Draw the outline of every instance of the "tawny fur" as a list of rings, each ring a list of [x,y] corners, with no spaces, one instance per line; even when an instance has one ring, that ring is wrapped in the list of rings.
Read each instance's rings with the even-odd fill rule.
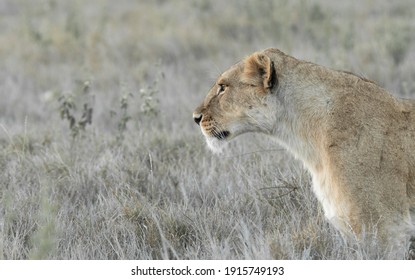
[[[293,58],[276,49],[268,49],[253,54],[224,72],[208,94],[204,101],[194,112],[194,118],[199,120],[202,131],[209,145],[213,150],[220,149],[228,141],[238,135],[248,132],[258,132],[271,135],[297,158],[302,161],[311,174],[313,189],[324,210],[326,216],[344,236],[359,236],[370,231],[376,232],[381,244],[389,248],[406,244],[410,235],[414,235],[415,197],[415,101],[396,98],[373,82],[348,72],[337,71],[318,65]]]

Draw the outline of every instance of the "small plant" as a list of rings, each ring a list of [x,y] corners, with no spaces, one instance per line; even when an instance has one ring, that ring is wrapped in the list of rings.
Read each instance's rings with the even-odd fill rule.
[[[160,80],[164,78],[164,72],[159,71],[156,76],[153,82],[148,86],[140,89],[139,99],[136,99],[135,102],[140,102],[141,104],[140,109],[138,113],[138,117],[156,117],[159,113],[159,100],[157,96],[159,92],[159,86]],[[121,141],[124,139],[124,135],[127,129],[127,125],[129,121],[133,118],[129,110],[131,103],[131,99],[136,97],[130,90],[126,90],[123,86],[122,89],[122,94],[119,103],[119,107],[115,110],[111,110],[110,113],[111,118],[118,116],[117,126],[118,134],[115,141]]]
[[[155,116],[159,114],[158,108],[159,100],[154,96],[157,94],[158,90],[151,87],[146,88],[148,89],[141,89],[140,92],[143,102],[141,106],[141,112],[145,115],[150,115]]]
[[[63,94],[58,98],[60,115],[63,120],[67,120],[69,124],[69,129],[70,129],[72,138],[75,139],[79,135],[80,131],[84,131],[87,125],[92,123],[93,107],[89,104],[93,102],[91,102],[88,97],[90,89],[90,81],[85,81],[80,84],[77,91]],[[79,103],[83,103],[81,113],[78,112]],[[87,100],[77,100],[82,98]]]
[[[129,103],[129,99],[134,97],[134,95],[130,92],[125,92],[122,96],[120,100],[120,108],[119,106],[120,113],[120,117],[117,125],[118,133],[117,137],[116,138],[117,142],[122,141],[124,138],[124,134],[127,129],[127,124],[131,118],[131,117],[128,111]],[[111,117],[113,117],[117,115],[117,111],[111,109],[110,113]]]
[[[153,116],[157,116],[159,112],[159,98],[158,100],[157,95],[159,92],[159,83],[161,78],[165,78],[163,72],[160,72],[155,79],[152,84],[140,90],[140,96],[142,99],[141,112],[145,115]]]

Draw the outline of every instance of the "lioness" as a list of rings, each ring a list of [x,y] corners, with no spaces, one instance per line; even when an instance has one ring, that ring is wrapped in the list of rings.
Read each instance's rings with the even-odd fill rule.
[[[242,133],[259,132],[270,135],[302,162],[311,174],[313,190],[321,204],[328,220],[345,236],[361,237],[370,230],[376,231],[381,244],[389,248],[407,243],[410,235],[414,234],[415,204],[415,101],[396,98],[372,81],[347,72],[337,71],[289,56],[276,49],[268,49],[253,54],[221,74],[202,104],[193,112],[193,118],[206,138],[208,146],[215,151],[220,151],[225,143]]]

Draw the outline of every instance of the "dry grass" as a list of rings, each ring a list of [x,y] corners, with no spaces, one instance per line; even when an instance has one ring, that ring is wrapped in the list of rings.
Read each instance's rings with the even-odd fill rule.
[[[311,190],[308,175],[301,166],[275,144],[259,136],[247,135],[235,140],[224,156],[214,156],[206,149],[203,138],[191,118],[191,111],[202,99],[216,76],[230,65],[253,51],[269,47],[277,47],[295,56],[335,68],[353,71],[375,80],[396,94],[409,97],[415,96],[415,36],[415,7],[411,1],[346,1],[198,1],[112,1],[5,1],[0,4],[0,169],[0,258],[9,259],[364,259],[404,258],[381,253],[373,242],[364,248],[344,242],[337,232],[327,223]]]

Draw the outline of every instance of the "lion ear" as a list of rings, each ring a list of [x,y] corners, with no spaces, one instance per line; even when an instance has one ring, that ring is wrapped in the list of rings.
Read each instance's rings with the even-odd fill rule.
[[[262,86],[265,90],[269,90],[273,88],[277,82],[277,78],[276,75],[273,61],[269,57],[262,53],[255,53],[248,57],[245,61],[243,74],[246,82],[253,85],[258,86]]]

